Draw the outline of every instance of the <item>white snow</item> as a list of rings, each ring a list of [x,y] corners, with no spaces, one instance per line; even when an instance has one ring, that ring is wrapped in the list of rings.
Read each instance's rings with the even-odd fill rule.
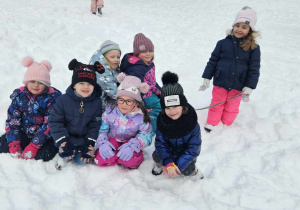
[[[90,1],[75,0],[71,1],[55,0],[20,0],[14,1],[0,0],[0,67],[1,71],[0,94],[0,135],[4,134],[7,109],[11,102],[9,96],[15,88],[22,86],[22,82],[26,68],[22,66],[21,59],[27,55],[33,56],[36,61],[49,60],[52,64],[51,79],[52,85],[64,92],[71,81],[72,72],[66,68],[73,57],[86,64],[103,41],[110,39],[120,44],[122,55],[132,51],[134,34],[141,32],[151,39],[155,47],[155,62],[157,73],[157,81],[161,84],[161,75],[169,70],[177,73],[190,103],[196,108],[209,106],[212,87],[204,92],[197,91],[203,81],[201,77],[207,61],[218,40],[225,38],[225,31],[230,27],[238,11],[244,6],[249,6],[256,10],[258,15],[257,30],[261,31],[262,37],[259,41],[262,55],[261,74],[257,89],[252,92],[249,103],[241,103],[240,113],[232,126],[228,127],[220,123],[211,134],[204,133],[203,127],[207,116],[207,110],[197,111],[202,133],[202,150],[196,165],[206,177],[202,180],[196,180],[186,177],[170,179],[165,176],[152,176],[151,171],[153,163],[151,155],[154,149],[154,144],[144,150],[145,161],[138,170],[127,171],[117,166],[102,168],[92,165],[80,167],[70,163],[60,171],[55,170],[55,160],[48,162],[16,159],[7,154],[0,154],[0,209],[103,209],[107,210],[146,209],[189,209],[213,210],[240,209],[300,209],[300,138],[300,55],[299,0],[278,1],[274,0],[225,0],[219,1],[197,0],[158,0],[154,1],[138,0],[106,0],[102,18],[89,13]]]

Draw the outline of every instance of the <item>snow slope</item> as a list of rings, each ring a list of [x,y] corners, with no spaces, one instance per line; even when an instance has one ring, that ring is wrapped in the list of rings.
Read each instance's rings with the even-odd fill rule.
[[[300,165],[299,161],[300,157],[300,79],[299,62],[300,54],[298,47],[300,43],[299,12],[300,2],[296,0],[279,1],[263,0],[226,0],[220,1],[198,0],[158,0],[154,1],[138,0],[106,0],[102,18],[89,13],[90,1],[36,0],[20,0],[14,1],[0,0],[0,47],[1,90],[0,97],[0,135],[4,134],[6,112],[10,102],[9,96],[15,88],[21,86],[25,71],[20,62],[24,56],[31,55],[38,61],[46,59],[52,63],[51,79],[52,85],[64,92],[71,81],[72,72],[67,69],[68,63],[74,58],[86,63],[103,41],[110,39],[118,43],[122,50],[122,55],[132,51],[134,34],[141,32],[151,39],[155,47],[155,61],[158,83],[164,72],[169,70],[177,73],[181,84],[190,103],[196,108],[209,105],[211,98],[211,88],[204,92],[197,91],[202,82],[201,76],[212,51],[219,40],[225,37],[225,30],[230,28],[236,14],[243,6],[248,5],[257,11],[258,17],[256,28],[263,34],[259,42],[262,53],[261,74],[258,86],[251,96],[249,103],[241,103],[240,113],[233,125],[229,127],[221,124],[210,134],[205,133],[203,128],[207,115],[207,110],[197,111],[203,139],[202,150],[196,165],[205,175],[205,180],[196,180],[186,177],[169,179],[165,176],[154,177],[151,172],[153,162],[151,156],[154,149],[153,144],[144,150],[145,161],[138,170],[127,171],[116,166],[109,168],[102,168],[92,165],[80,167],[70,163],[61,172],[55,169],[55,160],[45,163],[33,160],[26,161],[12,158],[9,154],[0,154],[0,209],[120,209],[124,210],[129,209],[211,209],[218,210],[235,209],[300,209]]]

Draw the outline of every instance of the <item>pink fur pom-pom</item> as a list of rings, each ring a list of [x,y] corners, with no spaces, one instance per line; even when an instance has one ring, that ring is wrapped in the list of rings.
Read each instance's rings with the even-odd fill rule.
[[[52,66],[50,62],[46,60],[41,61],[41,64],[45,65],[49,72],[51,71],[52,67]]]
[[[126,75],[126,74],[122,72],[123,73],[120,73],[117,77],[117,81],[120,83],[125,79]]]
[[[34,62],[34,59],[32,57],[28,56],[27,56],[23,58],[22,61],[23,66],[28,67]]]
[[[143,93],[147,93],[149,89],[149,85],[146,83],[142,83],[140,86],[140,91]]]

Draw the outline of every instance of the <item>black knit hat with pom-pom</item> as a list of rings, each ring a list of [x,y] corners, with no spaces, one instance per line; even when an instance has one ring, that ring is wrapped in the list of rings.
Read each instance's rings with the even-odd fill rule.
[[[166,107],[177,106],[187,106],[187,100],[185,96],[184,97],[184,92],[182,87],[178,82],[178,75],[169,71],[166,71],[162,76],[162,81],[163,85],[161,93],[160,102],[162,109],[165,109]]]

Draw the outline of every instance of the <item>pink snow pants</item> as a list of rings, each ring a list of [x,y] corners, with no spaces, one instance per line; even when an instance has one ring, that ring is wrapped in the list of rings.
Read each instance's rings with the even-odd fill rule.
[[[219,121],[221,120],[223,124],[228,125],[228,126],[232,124],[236,118],[239,112],[239,107],[242,97],[242,96],[235,98],[216,106],[209,109],[208,113],[207,124],[214,125],[218,125]],[[234,90],[228,91],[223,88],[216,86],[213,87],[212,95],[213,97],[210,105],[226,100],[240,93],[242,92],[238,90]]]
[[[97,10],[97,8],[103,8],[104,7],[104,3],[103,0],[92,0],[91,3],[91,12],[96,12]]]
[[[142,150],[138,153],[134,152],[133,157],[128,161],[124,161],[120,159],[117,157],[118,149],[123,143],[121,143],[117,142],[114,138],[110,138],[109,141],[113,144],[116,149],[116,150],[112,151],[116,154],[112,157],[107,159],[104,159],[100,156],[99,151],[99,150],[96,151],[95,160],[94,158],[95,163],[99,166],[112,166],[118,164],[123,165],[128,168],[138,168],[140,164],[144,161],[143,153]],[[126,143],[125,141],[124,143]]]

